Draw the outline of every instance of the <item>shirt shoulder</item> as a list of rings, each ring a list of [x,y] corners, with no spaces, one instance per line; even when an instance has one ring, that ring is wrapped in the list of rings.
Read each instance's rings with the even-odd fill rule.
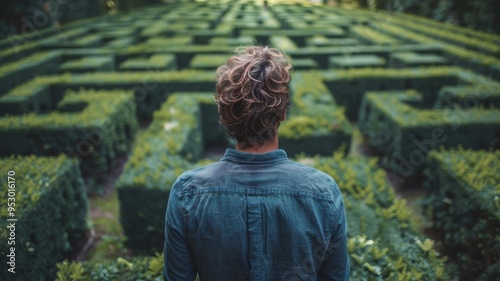
[[[317,189],[318,191],[323,192],[331,192],[335,195],[340,195],[340,191],[339,187],[337,183],[333,177],[328,174],[313,167],[305,165],[301,163],[293,161],[288,161],[290,175],[297,180]]]
[[[235,164],[230,162],[219,161],[184,172],[178,178],[176,182],[180,188],[179,192],[195,192],[214,187],[228,189],[237,186],[241,187],[247,184],[264,189],[277,191],[301,194],[308,194],[328,198],[332,198],[340,196],[340,190],[335,180],[329,175],[315,168],[290,160],[275,163],[256,165]],[[252,184],[256,182],[260,184]]]

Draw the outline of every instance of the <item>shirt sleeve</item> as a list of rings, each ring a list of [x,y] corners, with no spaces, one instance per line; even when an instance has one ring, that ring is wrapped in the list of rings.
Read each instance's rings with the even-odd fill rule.
[[[185,235],[186,233],[184,218],[185,214],[182,208],[179,196],[182,184],[178,179],[172,187],[169,196],[165,218],[165,231],[164,254],[164,278],[168,281],[173,280],[194,281],[196,276],[196,269],[193,257],[189,249]]]
[[[334,217],[338,219],[334,224],[333,228],[334,230],[323,261],[321,264],[318,274],[318,280],[331,280],[340,281],[349,280],[350,270],[350,263],[347,248],[347,223],[343,199],[341,195],[334,200],[334,210],[335,214]]]

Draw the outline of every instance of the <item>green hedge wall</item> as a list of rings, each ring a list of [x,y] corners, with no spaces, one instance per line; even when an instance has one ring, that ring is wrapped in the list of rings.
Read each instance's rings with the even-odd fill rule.
[[[163,281],[163,255],[157,254],[156,256],[142,257],[135,257],[130,260],[119,258],[115,260],[105,260],[100,262],[90,263],[89,262],[81,263],[64,261],[58,265],[57,281],[113,281],[117,280],[124,281],[135,281],[139,280],[146,281]]]
[[[393,90],[398,90],[413,89],[421,92],[423,96],[423,106],[432,107],[437,97],[436,93],[445,85],[457,85],[459,79],[457,76],[457,68],[451,67],[436,67],[431,69],[423,68],[393,69],[373,69],[367,68],[325,72],[324,79],[336,102],[346,108],[346,115],[352,119],[357,119],[359,110],[364,95],[368,91]]]
[[[40,115],[33,113],[16,116],[10,116],[0,117],[0,155],[9,155],[13,154],[24,155],[32,154],[39,155],[54,155],[65,153],[80,159],[83,173],[92,173],[105,171],[112,166],[116,157],[127,152],[136,133],[137,127],[134,98],[131,91],[104,91],[82,90],[78,92],[69,91],[58,105],[58,111],[54,111],[48,114]]]
[[[294,72],[292,80],[290,84],[291,108],[287,115],[287,120],[281,124],[279,131],[280,140],[280,147],[286,150],[288,156],[293,156],[299,153],[304,153],[308,155],[320,154],[323,155],[330,155],[332,151],[335,151],[342,147],[348,152],[351,141],[351,126],[344,114],[344,109],[336,105],[330,93],[327,88],[321,80],[321,76],[316,72]]]
[[[21,84],[31,79],[37,75],[45,75],[56,74],[58,71],[59,67],[58,67],[62,60],[61,52],[57,51],[51,51],[47,52],[42,52],[31,55],[17,61],[2,65],[0,68],[0,96],[6,93],[17,85]]]
[[[388,185],[385,172],[378,167],[376,158],[367,159],[361,158],[343,158],[342,152],[337,152],[331,157],[320,157],[299,159],[299,162],[310,165],[332,176],[337,182],[343,194],[346,208],[349,241],[348,245],[351,258],[351,279],[356,280],[449,280],[450,276],[444,261],[433,247],[434,242],[426,238],[421,234],[412,220],[411,211],[403,200],[397,198],[392,188]]]
[[[489,41],[482,39],[478,40],[467,36],[454,35],[441,29],[431,28],[424,26],[419,27],[419,25],[408,23],[408,19],[393,17],[391,23],[378,21],[373,24],[382,31],[397,38],[409,40],[413,42],[428,44],[440,44],[450,60],[455,64],[465,68],[470,68],[486,75],[491,75],[498,80],[498,73],[494,68],[500,64],[497,54],[493,54],[483,51],[475,51],[474,48],[486,48],[491,49],[493,53],[498,51],[498,47],[495,41]],[[430,30],[437,32],[446,32],[448,36],[455,37],[453,43],[449,43],[444,40],[435,38],[427,34]],[[412,31],[408,29],[410,27],[417,27],[421,30]],[[470,45],[465,47],[459,45]]]
[[[204,91],[215,88],[214,72],[186,70],[184,71],[156,71],[134,72],[108,72],[88,73],[77,75],[65,74],[53,76],[46,76],[38,77],[13,89],[5,95],[0,97],[0,116],[7,113],[14,114],[19,114],[34,111],[39,111],[41,107],[50,109],[55,108],[57,103],[63,96],[67,89],[77,90],[81,88],[90,88],[98,90],[113,90],[117,89],[130,90],[134,93],[138,117],[150,117],[163,101],[167,99],[168,94],[178,91]]]
[[[120,220],[127,238],[127,246],[137,253],[149,253],[163,249],[164,218],[169,190],[177,177],[184,171],[209,162],[205,161],[196,164],[203,156],[203,145],[204,141],[202,115],[200,104],[209,104],[214,102],[211,93],[177,93],[171,95],[167,101],[153,115],[153,121],[145,132],[139,135],[128,162],[116,185],[120,202]],[[210,136],[210,139],[223,139],[221,131],[219,136]],[[218,128],[212,124],[211,128]]]
[[[493,85],[489,86],[478,84],[479,85],[465,86],[449,86],[443,87],[439,93],[435,106],[437,108],[450,108],[454,107],[467,108],[483,106],[486,107],[493,107],[500,108],[500,85]]]
[[[1,207],[0,238],[2,242],[0,246],[0,260],[2,264],[0,279],[5,280],[49,280],[55,278],[56,270],[56,263],[62,261],[66,252],[72,249],[71,241],[82,237],[88,229],[87,220],[88,205],[77,161],[62,155],[57,157],[37,157],[33,156],[21,157],[0,158],[1,188],[0,203]],[[15,225],[15,245],[7,245],[7,238],[12,236],[7,226],[12,223],[3,218],[10,218],[7,207],[9,203],[15,203],[14,210],[16,220]],[[12,259],[6,256],[11,254],[10,247],[15,247],[15,275],[9,272],[7,262]],[[8,191],[15,191],[15,197],[8,197]],[[15,183],[15,189],[8,189],[8,184]],[[15,175],[11,173],[8,179],[9,171],[13,171]],[[16,198],[14,202],[7,198]]]
[[[459,149],[450,151],[433,151],[428,156],[429,167],[425,170],[426,180],[425,184],[427,195],[425,205],[432,216],[432,227],[439,236],[443,244],[445,252],[456,262],[465,279],[486,280],[493,280],[499,276],[500,268],[500,242],[498,238],[500,231],[500,206],[499,202],[500,194],[500,151],[476,151]]]
[[[406,177],[416,175],[424,168],[426,155],[430,150],[440,147],[451,148],[461,146],[473,149],[486,149],[498,146],[497,130],[500,124],[500,111],[495,109],[474,108],[466,109],[455,108],[451,109],[422,109],[418,107],[422,105],[422,96],[417,92],[410,90],[401,92],[397,91],[389,92],[370,92],[366,94],[361,107],[358,125],[360,129],[368,138],[369,144],[389,157],[388,167],[402,176]]]

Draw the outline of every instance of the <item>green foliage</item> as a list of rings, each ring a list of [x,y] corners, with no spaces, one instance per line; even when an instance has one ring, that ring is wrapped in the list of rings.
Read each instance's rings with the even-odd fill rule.
[[[440,108],[468,108],[482,106],[500,108],[500,87],[497,85],[487,85],[477,84],[479,85],[465,86],[451,86],[443,87],[440,92],[435,107]]]
[[[498,141],[495,136],[495,130],[498,126],[500,118],[500,110],[477,108],[462,109],[458,108],[448,109],[424,109],[413,106],[422,104],[422,99],[420,94],[412,90],[404,92],[377,92],[367,93],[361,107],[359,122],[359,128],[369,139],[370,144],[387,155],[390,162],[388,166],[402,176],[411,176],[416,174],[424,168],[425,156],[431,150],[442,146],[448,148],[462,146],[473,149],[485,149],[496,146]]]
[[[58,64],[61,59],[61,53],[58,51],[51,51],[49,52],[40,52],[13,62],[5,64],[0,67],[0,88],[1,92],[0,96],[9,90],[33,77],[37,74],[55,74],[58,70]]]
[[[214,70],[219,66],[223,64],[227,61],[228,57],[227,55],[218,55],[208,54],[206,55],[202,54],[198,54],[200,55],[195,55],[191,61],[190,66],[191,68],[198,69]]]
[[[299,162],[310,165],[331,175],[337,182],[343,194],[349,226],[348,231],[348,248],[351,258],[351,278],[357,280],[451,280],[444,261],[435,249],[432,241],[421,236],[415,226],[405,201],[397,198],[393,190],[387,183],[385,172],[377,167],[377,159],[349,158],[343,158],[343,153],[337,152],[331,157],[301,158]]]
[[[476,51],[492,55],[499,54],[500,52],[500,46],[493,40],[489,41],[485,41],[484,38],[479,39],[474,37],[469,34],[462,34],[455,32],[451,32],[445,28],[438,28],[431,26],[427,26],[423,24],[416,24],[407,18],[408,17],[403,16],[392,18],[393,23],[406,28],[426,35],[433,38],[458,45],[465,48],[470,48]],[[495,39],[498,40],[500,36]]]
[[[376,0],[377,8],[399,13],[402,12],[410,13],[432,19],[426,19],[421,17],[406,15],[403,17],[415,19],[419,23],[423,23],[431,25],[435,27],[442,27],[446,26],[447,31],[456,34],[486,34],[482,32],[500,33],[497,16],[500,12],[494,0],[467,0],[457,1],[449,0],[437,1],[431,0],[415,1]],[[446,22],[444,24],[436,21]],[[357,2],[366,2],[358,0]],[[469,29],[474,27],[475,30]],[[468,28],[460,27],[464,26]],[[487,34],[493,36],[493,34]]]
[[[389,44],[397,44],[398,40],[395,39],[390,36],[380,32],[368,26],[363,26],[357,25],[359,26],[353,26],[350,30],[355,36],[361,38],[362,40],[366,40],[374,44],[382,44],[380,45]]]
[[[98,171],[104,171],[112,166],[116,157],[128,151],[137,129],[137,121],[135,117],[135,105],[132,92],[120,91],[104,91],[82,90],[78,92],[68,92],[58,105],[59,111],[54,111],[50,113],[41,115],[33,113],[16,116],[8,116],[0,118],[0,133],[4,136],[0,141],[0,155],[19,154],[54,155],[65,153],[75,156],[82,160],[81,166],[84,173],[94,173]]]
[[[0,204],[5,207],[1,210],[2,218],[9,218],[7,203],[14,201],[7,199],[8,183],[15,182],[15,217],[15,245],[8,245],[7,243],[10,232],[7,226],[10,222],[3,220],[0,224],[0,239],[5,242],[0,245],[1,262],[5,265],[0,275],[3,280],[9,280],[8,275],[12,274],[6,270],[7,256],[10,252],[10,247],[15,247],[16,263],[16,279],[21,280],[27,280],[54,279],[56,271],[55,264],[63,260],[64,254],[72,248],[71,242],[75,239],[81,238],[88,229],[86,220],[88,207],[87,198],[76,160],[62,155],[56,157],[34,157],[36,156],[0,158],[1,184]],[[9,171],[15,171],[10,180],[7,176]]]
[[[346,108],[346,115],[350,118],[357,118],[360,106],[366,91],[376,91],[381,89],[392,90],[403,90],[409,88],[422,92],[424,105],[430,107],[434,104],[436,97],[434,93],[440,89],[443,85],[455,85],[462,70],[455,67],[435,67],[431,68],[384,69],[362,68],[323,72],[324,79],[336,102]]]
[[[444,42],[430,37],[418,31],[414,32],[402,27],[396,26],[405,22],[404,18],[397,21],[397,25],[383,22],[378,22],[377,24],[380,29],[400,38],[409,40],[420,43],[435,44],[440,44],[446,52],[456,59],[459,65],[468,67],[472,66],[474,68],[487,74],[493,73],[492,67],[500,64],[500,60],[496,56],[485,53],[472,50],[449,43]]]
[[[350,143],[350,136],[351,128],[349,123],[344,114],[343,107],[337,107],[329,91],[321,80],[321,76],[314,72],[295,72],[290,86],[291,104],[291,108],[287,115],[287,120],[281,124],[279,131],[280,137],[280,144],[287,152],[291,156],[301,152],[311,155],[318,153],[324,155],[338,149],[342,146],[347,150]]]
[[[137,257],[127,260],[120,258],[113,260],[107,260],[91,263],[88,262],[84,263],[71,262],[65,261],[57,265],[58,269],[57,277],[56,281],[112,281],[116,280],[131,281],[143,280],[144,281],[163,281],[163,254],[156,254],[155,256],[145,257]]]
[[[143,134],[139,137],[117,185],[120,203],[120,218],[125,234],[128,238],[127,245],[136,252],[147,253],[161,250],[163,243],[164,217],[169,191],[174,181],[182,172],[200,165],[208,164],[207,160],[198,162],[202,158],[204,138],[202,124],[202,119],[209,118],[208,116],[202,116],[200,103],[214,103],[212,95],[208,93],[177,93],[171,95],[167,101],[153,115],[153,122]],[[215,123],[210,126],[215,128]],[[216,114],[215,109],[212,114]]]
[[[62,64],[59,68],[63,71],[69,71],[73,73],[83,72],[90,71],[110,71],[114,70],[114,66],[113,57],[109,56],[86,56],[80,59],[68,61]]]
[[[491,151],[476,151],[459,149],[458,150],[444,151],[434,151],[428,155],[429,167],[425,172],[427,179],[425,184],[428,194],[425,205],[432,215],[433,228],[441,239],[445,250],[452,259],[458,263],[460,270],[465,278],[473,278],[481,275],[483,280],[490,280],[500,269],[500,243],[497,235],[500,231],[500,184],[500,154],[499,150]]]
[[[279,48],[277,49],[281,50],[286,53],[288,51],[297,49],[297,45],[287,36],[283,36],[277,35],[275,36],[271,36],[269,40],[270,40],[270,46],[274,48]]]
[[[75,90],[82,88],[90,88],[98,90],[112,90],[121,89],[134,92],[138,116],[149,117],[167,97],[169,93],[177,91],[203,91],[213,88],[214,82],[214,72],[189,70],[167,72],[156,69],[146,71],[124,72],[108,72],[88,73],[77,75],[72,75],[68,73],[60,75],[38,77],[13,89],[5,95],[0,97],[0,115],[4,114],[5,109],[7,113],[16,114],[25,113],[42,106],[49,108],[56,108],[54,102],[59,100],[63,96],[65,87]]]
[[[210,44],[213,45],[228,45],[236,47],[239,46],[253,45],[256,41],[254,37],[252,36],[241,36],[236,38],[218,37],[214,37],[210,40]],[[219,28],[224,24],[219,24],[218,28]]]
[[[120,65],[120,69],[127,71],[154,71],[171,69],[175,69],[175,56],[170,54],[156,54],[147,59],[131,59],[126,61]]]
[[[86,34],[89,29],[80,27],[74,28],[76,26],[68,26],[72,28],[62,31],[44,38],[44,40],[24,40],[23,41],[21,37],[21,43],[11,48],[6,48],[0,51],[0,58],[5,59],[11,61],[21,58],[25,55],[34,53],[39,47],[48,42],[58,42]],[[19,36],[24,37],[27,35],[25,34]]]

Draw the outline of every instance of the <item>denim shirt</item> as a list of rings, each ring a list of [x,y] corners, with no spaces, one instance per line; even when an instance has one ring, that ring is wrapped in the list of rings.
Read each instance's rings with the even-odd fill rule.
[[[165,219],[165,239],[164,250],[165,260],[164,275],[167,280],[195,280],[197,273],[202,281],[277,280],[348,280],[350,271],[346,242],[347,225],[342,195],[335,181],[325,173],[289,160],[284,150],[279,149],[263,154],[255,154],[242,152],[228,148],[223,158],[218,162],[183,173],[175,182],[170,192]]]

